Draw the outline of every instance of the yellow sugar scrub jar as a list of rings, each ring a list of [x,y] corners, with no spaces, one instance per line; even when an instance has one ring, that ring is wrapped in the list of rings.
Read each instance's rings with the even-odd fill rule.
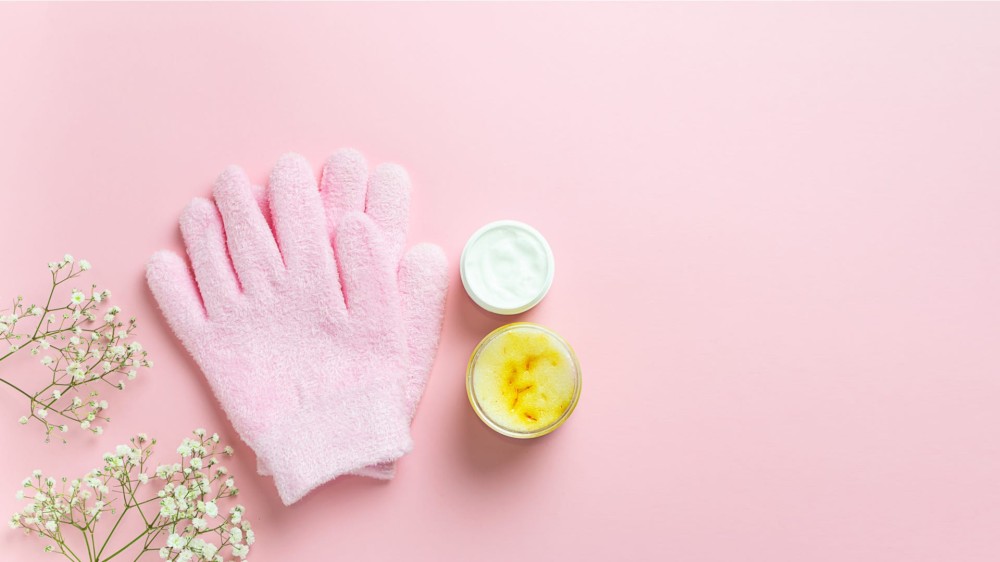
[[[488,334],[473,351],[467,370],[467,393],[473,409],[484,423],[501,434],[516,438],[534,438],[552,432],[568,419],[578,402],[581,386],[581,372],[575,353],[567,342],[553,331],[533,323],[519,322],[505,325]]]

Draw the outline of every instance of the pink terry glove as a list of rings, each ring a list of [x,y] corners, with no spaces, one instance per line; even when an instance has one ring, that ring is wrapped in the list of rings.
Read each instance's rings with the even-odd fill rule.
[[[407,234],[411,185],[406,171],[394,164],[380,164],[369,177],[368,165],[360,151],[342,148],[324,163],[320,183],[320,191],[331,237],[349,213],[365,213],[379,229],[387,245],[390,259],[399,264],[398,280],[409,354],[406,376],[399,382],[405,390],[405,412],[408,419],[412,420],[431,372],[438,345],[447,289],[447,264],[442,250],[433,244],[418,244],[404,255],[404,247]],[[354,474],[381,479],[392,479],[395,471],[395,462],[386,462],[357,469]],[[273,471],[259,458],[258,473],[269,476]]]
[[[425,282],[433,282],[435,296],[442,287],[443,257],[438,250],[419,245],[399,261],[396,244],[376,220],[395,214],[376,193],[368,193],[367,214],[352,210],[340,215],[332,249],[323,201],[310,168],[301,156],[283,156],[272,173],[267,199],[273,232],[243,171],[233,166],[219,177],[214,193],[218,207],[198,198],[187,207],[180,222],[197,285],[180,257],[167,251],[154,254],[147,271],[148,282],[172,328],[202,368],[233,425],[273,474],[283,503],[292,504],[318,485],[343,474],[394,461],[410,449],[408,388],[414,385],[412,363],[415,346],[407,335],[414,314],[404,311],[403,302],[428,289]]]

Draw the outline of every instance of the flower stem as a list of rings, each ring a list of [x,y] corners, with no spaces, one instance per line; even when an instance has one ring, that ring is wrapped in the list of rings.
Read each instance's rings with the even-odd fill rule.
[[[44,323],[50,307],[55,290],[58,284],[56,281],[56,275],[54,271],[52,274],[52,285],[43,313],[39,317],[39,321],[31,338],[32,342],[37,336],[39,331]]]
[[[141,533],[133,539],[128,543],[110,555],[106,558],[100,559],[95,558],[95,562],[105,562],[114,558],[121,553],[130,547],[135,543],[147,536],[151,529],[147,529],[147,530]],[[158,527],[161,531],[166,525],[162,525]]]
[[[0,382],[1,382],[9,386],[23,395],[27,397],[34,402],[34,398],[12,383],[0,377]]]

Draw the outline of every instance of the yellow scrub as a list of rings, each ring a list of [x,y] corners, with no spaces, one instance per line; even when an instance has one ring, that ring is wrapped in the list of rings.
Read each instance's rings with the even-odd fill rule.
[[[476,354],[471,371],[471,389],[483,415],[497,425],[517,434],[530,434],[544,430],[556,423],[575,402],[578,392],[579,376],[575,357],[562,339],[545,329],[531,324],[521,323],[505,326],[492,336],[488,336]]]

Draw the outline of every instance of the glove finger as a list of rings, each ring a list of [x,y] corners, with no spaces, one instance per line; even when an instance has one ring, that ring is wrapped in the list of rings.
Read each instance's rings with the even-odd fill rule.
[[[256,202],[260,210],[261,215],[263,216],[270,230],[272,238],[274,238],[274,228],[273,221],[270,209],[270,204],[267,197],[267,191],[263,187],[256,185],[251,185],[251,191]]]
[[[394,267],[386,252],[383,241],[376,225],[363,213],[351,212],[343,216],[335,236],[335,247],[347,309],[352,316],[363,315],[389,323],[399,313],[399,300]]]
[[[365,212],[381,229],[391,256],[398,261],[402,255],[407,235],[411,186],[409,176],[403,168],[394,164],[381,164],[375,169],[368,187],[366,207]]]
[[[297,154],[288,154],[281,157],[271,174],[268,196],[278,246],[287,270],[296,273],[300,280],[307,275],[310,281],[319,282],[325,278],[332,279],[338,297],[340,290],[333,265],[333,257],[322,204],[313,173],[305,159]]]
[[[231,166],[220,175],[215,184],[213,194],[224,223],[227,243],[233,264],[244,292],[255,293],[266,289],[277,279],[284,268],[271,229],[261,212],[261,208],[252,191],[249,180],[243,170],[235,166]]]
[[[148,284],[157,302],[169,325],[182,341],[198,340],[206,323],[205,311],[194,280],[187,266],[181,257],[169,251],[160,251],[154,254],[147,265],[146,275]]]
[[[361,153],[353,149],[341,149],[332,155],[324,164],[319,187],[327,220],[328,232],[332,235],[343,215],[349,212],[364,212],[368,178],[367,163]]]
[[[423,393],[433,365],[440,338],[448,285],[448,271],[447,260],[442,249],[434,244],[417,244],[407,252],[400,263],[398,275],[398,285],[401,298],[404,325],[409,347],[409,369],[406,386],[405,398],[409,416],[412,417]]]
[[[209,317],[213,317],[233,304],[241,292],[227,252],[222,220],[214,204],[205,199],[195,198],[190,202],[181,215],[180,224],[188,255],[191,261],[198,287]]]

